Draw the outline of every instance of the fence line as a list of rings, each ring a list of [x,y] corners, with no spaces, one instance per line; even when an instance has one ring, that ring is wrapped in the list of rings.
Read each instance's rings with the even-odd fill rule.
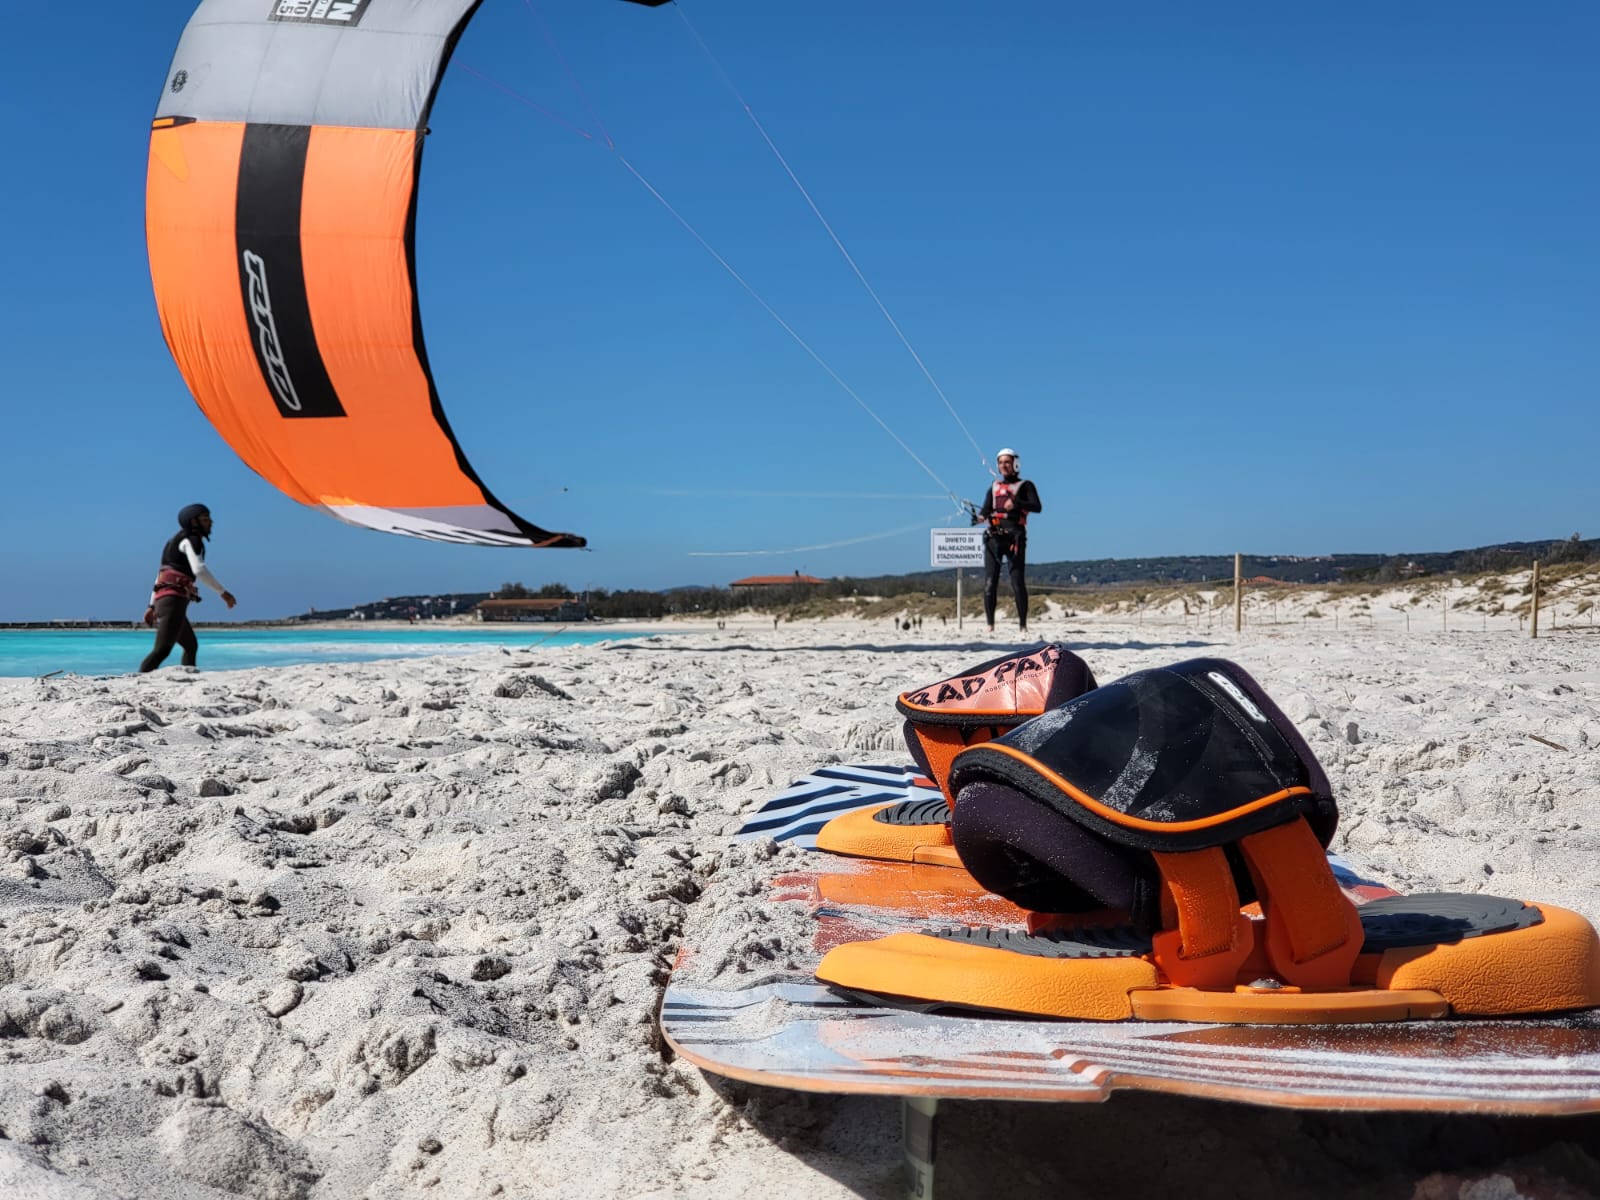
[[[1583,581],[1594,585],[1594,592],[1569,588],[1566,597],[1552,596],[1536,561],[1526,593],[1530,601],[1507,609],[1504,596],[1487,596],[1469,586],[1457,588],[1451,580],[1413,593],[1413,602],[1403,606],[1390,603],[1387,607],[1392,616],[1368,607],[1363,599],[1325,595],[1306,610],[1286,618],[1280,614],[1280,606],[1292,600],[1295,592],[1280,590],[1284,585],[1252,584],[1242,578],[1242,556],[1236,555],[1233,587],[1222,581],[1208,587],[1176,585],[1185,594],[1150,605],[1148,589],[1133,588],[1134,600],[1109,608],[1084,608],[1076,615],[1128,619],[1140,625],[1170,625],[1216,633],[1217,609],[1229,604],[1234,610],[1234,631],[1241,634],[1246,626],[1264,628],[1306,627],[1313,621],[1327,621],[1330,630],[1348,629],[1375,632],[1426,633],[1426,621],[1416,625],[1411,618],[1429,614],[1438,606],[1440,632],[1464,634],[1514,633],[1534,637],[1595,631],[1595,609],[1600,606],[1600,572]],[[1051,597],[1070,610],[1069,593],[1055,592]],[[1304,590],[1315,593],[1318,585],[1308,584]],[[1540,617],[1548,618],[1548,626],[1541,630]],[[1569,620],[1560,621],[1564,604]],[[1183,605],[1183,613],[1172,611],[1175,604]],[[1507,588],[1513,597],[1523,589]]]

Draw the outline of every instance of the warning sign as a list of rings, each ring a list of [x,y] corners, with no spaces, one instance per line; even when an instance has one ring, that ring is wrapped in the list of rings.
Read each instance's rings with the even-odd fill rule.
[[[982,527],[935,528],[931,530],[931,567],[980,567],[984,566],[983,533]]]

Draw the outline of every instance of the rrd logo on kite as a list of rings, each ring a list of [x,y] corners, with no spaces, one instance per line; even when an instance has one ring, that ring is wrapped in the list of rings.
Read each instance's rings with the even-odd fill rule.
[[[1059,649],[1054,646],[1046,646],[1036,654],[1004,660],[992,671],[945,681],[936,689],[926,689],[905,698],[907,704],[914,707],[927,707],[968,699],[989,688],[1001,686],[1011,679],[1055,665],[1060,659]]]
[[[358,24],[371,0],[274,0],[268,19],[274,21],[330,24],[353,27]]]
[[[283,356],[272,310],[264,260],[250,250],[244,250],[241,255],[248,281],[248,299],[252,320],[256,329],[260,360],[269,384],[283,407],[294,412],[301,411],[302,405],[295,389]]]

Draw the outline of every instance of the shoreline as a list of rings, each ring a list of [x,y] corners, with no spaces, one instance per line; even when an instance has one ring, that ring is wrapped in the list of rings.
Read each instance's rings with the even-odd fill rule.
[[[606,629],[633,632],[681,622],[683,628],[693,631],[715,631],[715,620],[668,617],[570,622],[534,622],[438,620],[413,622],[389,619],[306,621],[190,621],[195,630],[279,630],[336,631],[375,629],[395,632],[409,630],[471,630],[584,631]],[[0,622],[0,631],[51,632],[139,631],[152,629],[141,622],[52,621]]]

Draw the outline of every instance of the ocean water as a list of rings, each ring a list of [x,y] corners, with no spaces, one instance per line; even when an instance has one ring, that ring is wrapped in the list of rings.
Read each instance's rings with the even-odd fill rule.
[[[594,644],[601,641],[649,635],[526,624],[487,627],[427,626],[370,629],[202,628],[197,631],[199,641],[198,668],[205,671],[324,662],[351,662],[474,652],[497,646],[517,649]],[[134,673],[153,644],[153,630],[29,630],[0,630],[0,677],[34,677],[56,672],[99,675]],[[181,649],[175,647],[161,670],[171,669],[181,661]]]

